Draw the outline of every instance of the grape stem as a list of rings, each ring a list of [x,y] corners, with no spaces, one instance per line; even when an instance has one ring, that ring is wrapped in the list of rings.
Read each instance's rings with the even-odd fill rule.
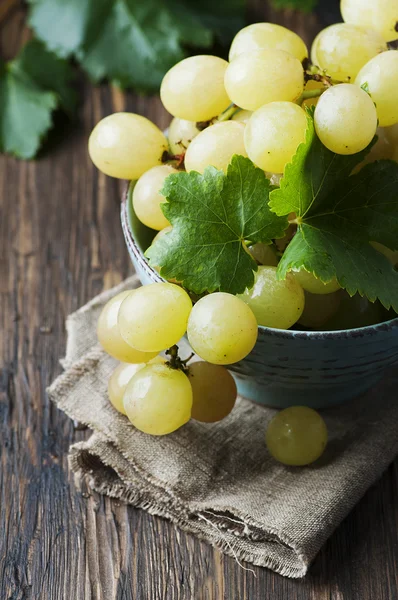
[[[187,358],[183,360],[179,357],[178,350],[178,345],[173,345],[172,347],[165,351],[166,356],[167,355],[171,357],[166,363],[170,368],[183,371],[186,375],[188,372],[188,368],[187,364],[195,354],[193,353]]]
[[[318,97],[323,94],[323,92],[327,90],[326,86],[324,89],[306,90],[301,95],[296,101],[297,104],[301,105],[306,99]]]
[[[217,117],[216,122],[221,122],[229,120],[234,116],[234,114],[242,110],[242,109],[233,103],[222,113]]]
[[[174,155],[165,150],[163,154],[161,159],[163,164],[164,163],[173,163],[173,165],[176,169],[183,170],[184,166],[185,152],[180,154]]]

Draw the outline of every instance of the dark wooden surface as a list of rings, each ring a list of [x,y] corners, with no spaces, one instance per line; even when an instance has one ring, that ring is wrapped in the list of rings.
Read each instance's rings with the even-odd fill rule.
[[[64,318],[96,294],[123,279],[131,270],[119,223],[120,183],[98,173],[87,158],[86,143],[90,130],[100,118],[118,109],[142,113],[164,128],[169,120],[156,98],[142,98],[101,87],[94,89],[88,86],[82,89],[83,99],[78,123],[72,127],[66,123],[63,141],[51,140],[39,161],[25,162],[0,156],[0,333],[1,373],[0,402],[0,600],[247,600],[398,600],[398,481],[397,462],[372,488],[326,544],[304,581],[287,580],[265,569],[255,568],[255,574],[242,570],[232,559],[178,530],[165,521],[76,487],[67,467],[67,455],[70,444],[87,436],[88,432],[75,431],[71,421],[49,403],[44,389],[61,370],[58,361],[65,351]],[[280,21],[301,32],[309,42],[319,27],[318,18],[273,13],[260,1],[251,2],[251,19]],[[17,6],[0,25],[0,54],[10,58],[26,37],[22,10]]]

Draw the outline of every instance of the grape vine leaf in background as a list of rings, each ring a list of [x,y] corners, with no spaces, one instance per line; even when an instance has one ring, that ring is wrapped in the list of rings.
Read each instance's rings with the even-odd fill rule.
[[[40,42],[34,40],[27,43],[16,58],[8,63],[0,63],[0,151],[7,152],[21,158],[28,159],[34,157],[39,148],[40,142],[52,125],[52,112],[60,107],[71,115],[74,111],[76,100],[73,88],[69,86],[73,71],[67,63],[48,51]]]
[[[37,37],[44,42],[49,49],[61,57],[75,57],[94,82],[107,78],[121,87],[134,87],[142,91],[153,91],[157,89],[165,72],[186,55],[185,47],[210,48],[218,36],[224,42],[232,37],[243,24],[244,0],[220,0],[216,2],[205,0],[30,0],[29,22]]]
[[[288,225],[287,216],[280,217],[269,210],[268,202],[271,186],[263,171],[255,167],[249,159],[234,155],[226,175],[213,167],[207,167],[203,175],[195,172],[172,174],[166,180],[162,192],[169,201],[163,205],[163,212],[173,227],[171,232],[159,239],[146,253],[152,265],[161,266],[161,275],[169,279],[174,278],[194,293],[221,291],[240,294],[248,287],[252,287],[257,264],[245,248],[244,240],[269,244],[272,239],[282,237]]]
[[[376,241],[393,250],[398,250],[398,164],[393,161],[383,160],[368,164],[356,174],[350,175],[355,166],[361,162],[369,149],[357,154],[345,156],[335,154],[322,145],[316,134],[311,110],[307,115],[308,127],[305,142],[300,145],[291,163],[287,166],[279,189],[272,191],[270,195],[270,207],[279,217],[295,211],[299,225],[296,234],[286,250],[278,266],[278,275],[283,278],[288,271],[304,268],[326,283],[336,276],[340,284],[351,296],[358,292],[372,301],[379,299],[386,308],[393,307],[398,312],[398,274],[385,256],[374,249],[369,242]]]

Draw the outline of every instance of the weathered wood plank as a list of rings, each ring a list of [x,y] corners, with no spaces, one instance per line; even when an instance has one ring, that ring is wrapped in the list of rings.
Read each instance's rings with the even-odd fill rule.
[[[94,89],[87,86],[82,91],[84,100],[77,125],[67,127],[62,143],[50,143],[40,159],[27,164],[5,156],[0,158],[0,342],[1,361],[0,418],[0,599],[8,600],[228,600],[241,599],[306,600],[395,600],[398,596],[398,480],[397,465],[391,467],[378,484],[372,488],[322,550],[305,582],[289,581],[264,569],[242,570],[234,561],[160,519],[77,487],[67,469],[68,445],[87,436],[89,432],[75,431],[70,420],[50,405],[45,393],[46,386],[61,371],[58,362],[65,349],[64,317],[104,288],[114,285],[131,271],[119,224],[120,183],[98,174],[89,161],[86,149],[87,136],[95,122],[116,109],[140,112],[165,127],[169,119],[157,99],[122,94],[105,86]],[[259,0],[250,2],[250,16],[253,20],[270,19],[295,28],[309,41],[320,26],[315,16],[276,13]],[[11,9],[9,21],[1,23],[0,48],[3,55],[10,58],[26,36],[22,10]]]

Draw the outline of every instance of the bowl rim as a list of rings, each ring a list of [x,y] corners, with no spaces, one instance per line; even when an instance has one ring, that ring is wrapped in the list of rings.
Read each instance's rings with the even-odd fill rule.
[[[336,339],[368,336],[383,332],[391,331],[398,328],[398,316],[390,320],[379,323],[358,328],[328,331],[307,331],[285,330],[258,325],[259,335],[265,335],[288,339],[294,338],[303,339],[309,338],[314,339]],[[130,190],[135,182],[128,182],[122,198],[121,207],[121,223],[126,243],[129,247],[137,261],[148,274],[154,282],[168,282],[149,264],[134,237],[130,226],[128,206],[129,202]]]

